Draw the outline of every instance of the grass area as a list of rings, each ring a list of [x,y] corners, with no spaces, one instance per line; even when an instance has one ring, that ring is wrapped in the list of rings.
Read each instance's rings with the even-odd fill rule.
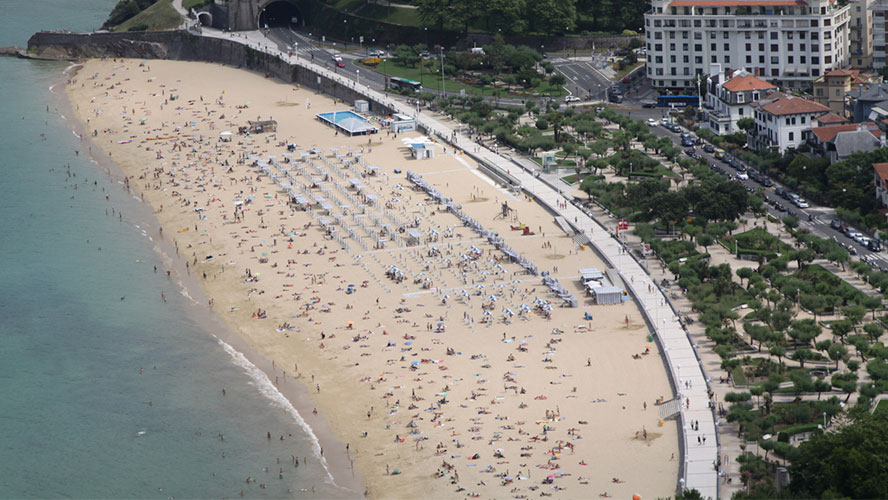
[[[737,366],[731,371],[731,375],[734,383],[737,386],[744,386],[748,385],[748,381],[745,372],[744,368],[741,366]]]
[[[630,72],[645,63],[643,61],[639,61],[634,64],[626,66],[622,69],[616,73],[615,80],[618,81],[620,80]]]
[[[875,408],[873,413],[888,413],[888,400],[883,399],[878,402]]]
[[[570,185],[574,184],[580,180],[579,176],[575,174],[572,174],[561,178],[561,180]]]
[[[183,0],[182,3],[184,9],[190,12],[191,8],[197,9],[201,7],[212,3],[212,0]]]
[[[356,10],[362,6],[365,2],[365,0],[336,0],[331,6],[335,9],[350,13]]]
[[[393,60],[389,60],[375,67],[358,62],[362,66],[374,71],[390,76],[405,78],[421,82],[424,88],[429,91],[439,91],[441,87],[441,79],[439,70],[432,71],[419,65],[415,67],[404,66]],[[494,96],[497,90],[491,86],[477,86],[468,84],[445,75],[445,90],[449,92],[458,92],[463,89],[468,94],[474,94],[488,96]],[[529,94],[533,93],[554,96],[564,96],[567,92],[562,88],[554,88],[543,82],[536,88],[525,91]],[[499,97],[509,97],[505,89],[499,88]]]
[[[420,26],[421,22],[417,9],[413,9],[394,7],[390,7],[377,4],[367,4],[356,13],[358,16],[394,24],[409,26]]]
[[[390,60],[374,67],[358,63],[362,66],[379,73],[383,73],[390,77],[400,77],[422,82],[424,88],[431,91],[439,91],[441,88],[441,82],[440,73],[434,72],[429,72],[427,69],[420,66],[412,67],[407,67]],[[468,93],[473,87],[445,76],[445,90],[450,91],[459,91],[465,89]]]
[[[128,31],[132,28],[137,28],[141,30],[155,31],[175,29],[182,23],[182,17],[172,6],[172,0],[160,0],[135,16],[114,28],[114,31]]]

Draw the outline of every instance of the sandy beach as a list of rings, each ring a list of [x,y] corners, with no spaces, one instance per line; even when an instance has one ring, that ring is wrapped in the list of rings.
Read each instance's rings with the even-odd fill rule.
[[[298,404],[303,418],[313,427],[325,421],[341,444],[322,450],[336,476],[353,465],[371,498],[453,497],[514,498],[534,497],[587,498],[598,496],[654,498],[674,494],[679,464],[676,422],[660,422],[655,400],[672,397],[663,361],[634,302],[596,306],[581,288],[578,268],[606,268],[591,250],[580,247],[556,225],[551,214],[525,196],[504,191],[449,146],[437,145],[434,159],[413,160],[405,141],[421,136],[418,132],[348,137],[314,119],[317,113],[352,109],[350,105],[242,70],[210,64],[172,61],[88,60],[65,89],[98,154],[112,159],[128,177],[121,188],[151,205],[162,228],[151,236],[171,242],[209,299],[207,304],[252,350],[273,363],[268,377],[281,387],[298,379],[311,396],[314,412]],[[451,213],[443,210],[406,178],[413,171],[539,269],[548,272],[580,300],[580,308],[566,308],[542,283]],[[276,120],[275,133],[240,135],[237,130],[252,120]],[[290,189],[308,199],[308,210],[290,202]]]

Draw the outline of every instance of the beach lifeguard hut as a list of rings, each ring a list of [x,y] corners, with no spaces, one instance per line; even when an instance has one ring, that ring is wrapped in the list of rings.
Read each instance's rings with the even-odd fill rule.
[[[434,143],[428,142],[415,142],[409,145],[412,157],[415,159],[430,159],[435,157],[435,148]]]
[[[394,133],[406,132],[407,131],[412,131],[416,129],[416,122],[414,118],[407,115],[399,114],[394,114],[389,124],[390,131]]]
[[[422,240],[423,235],[420,231],[416,229],[411,228],[406,230],[407,236],[407,246],[415,246],[420,244]]]
[[[365,114],[369,113],[370,106],[368,100],[354,100],[354,112],[359,113]]]

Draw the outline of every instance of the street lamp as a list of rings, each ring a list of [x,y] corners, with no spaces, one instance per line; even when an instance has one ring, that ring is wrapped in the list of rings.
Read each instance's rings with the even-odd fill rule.
[[[344,27],[344,35],[343,39],[344,47],[345,47],[344,51],[347,51],[347,41],[348,37],[347,28],[347,19],[343,19]]]
[[[424,26],[425,47],[425,49],[428,50],[428,28]]]
[[[297,61],[298,59],[298,42],[295,42],[294,44],[295,50],[294,50],[296,57]]]
[[[358,69],[356,69],[356,77],[357,85],[360,86],[360,70]]]
[[[445,76],[444,69],[443,50],[443,46],[441,46],[440,49],[441,64],[442,86],[442,93],[441,91],[442,98],[445,94]]]

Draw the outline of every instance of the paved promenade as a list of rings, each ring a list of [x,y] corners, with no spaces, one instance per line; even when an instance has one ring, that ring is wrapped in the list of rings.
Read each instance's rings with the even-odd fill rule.
[[[308,68],[343,85],[357,90],[376,102],[382,103],[399,113],[415,116],[419,126],[428,134],[455,145],[473,159],[514,177],[527,193],[572,224],[580,232],[585,235],[608,265],[618,271],[628,290],[637,302],[661,345],[677,396],[682,402],[679,418],[681,457],[683,461],[679,481],[685,488],[698,490],[704,498],[718,498],[719,480],[714,465],[719,455],[719,444],[715,415],[709,404],[708,382],[693,344],[666,298],[641,265],[631,254],[625,252],[623,244],[602,225],[563,196],[559,188],[538,177],[530,165],[502,156],[478,144],[427,113],[416,113],[415,109],[381,92],[364,85],[358,85],[352,80],[296,55],[290,56],[279,50],[258,32],[225,33],[204,28],[201,35],[235,40],[279,56],[293,64]],[[697,423],[697,430],[692,430],[692,423]]]

